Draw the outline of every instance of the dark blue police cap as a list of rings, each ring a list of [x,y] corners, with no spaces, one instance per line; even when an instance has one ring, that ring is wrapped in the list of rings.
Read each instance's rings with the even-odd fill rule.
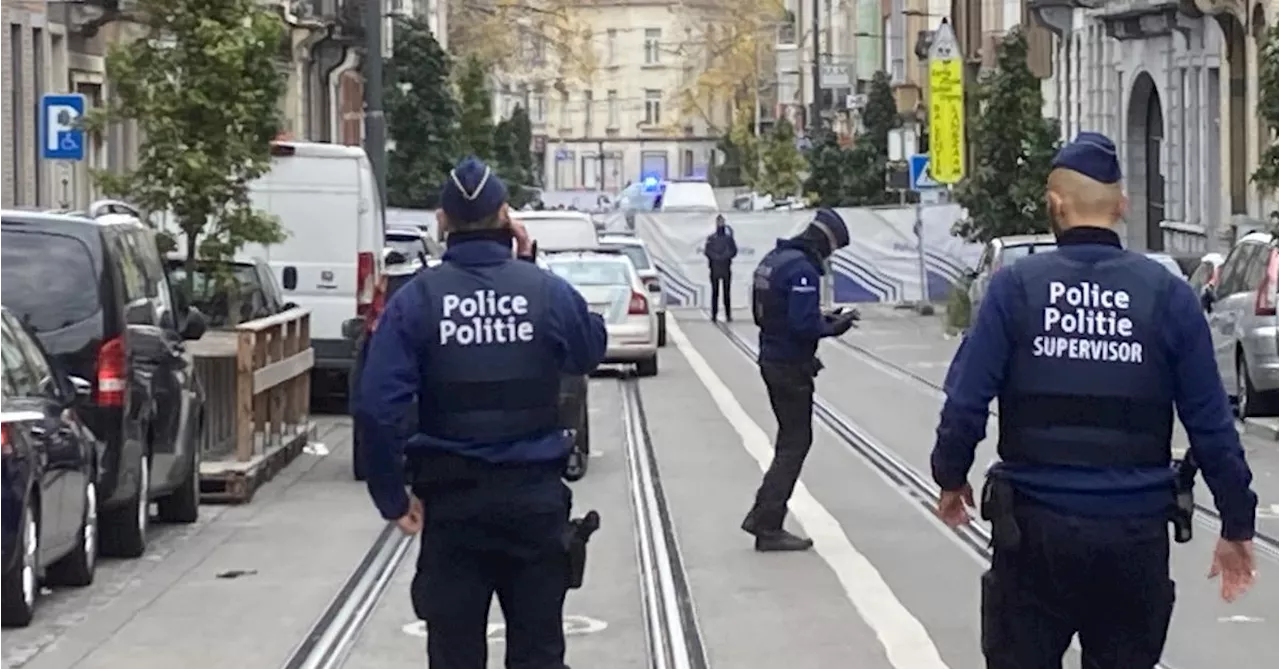
[[[1071,142],[1062,147],[1052,161],[1052,169],[1060,168],[1072,170],[1101,183],[1110,184],[1119,182],[1122,177],[1116,148],[1112,141],[1103,134],[1092,132],[1082,132]]]
[[[823,230],[834,243],[833,249],[845,247],[850,241],[847,227],[844,220],[835,210],[828,208],[822,208],[817,211],[811,224]]]
[[[441,208],[450,219],[465,223],[480,221],[498,212],[507,199],[507,188],[500,178],[485,163],[474,157],[466,157],[450,173],[443,185],[441,193]]]

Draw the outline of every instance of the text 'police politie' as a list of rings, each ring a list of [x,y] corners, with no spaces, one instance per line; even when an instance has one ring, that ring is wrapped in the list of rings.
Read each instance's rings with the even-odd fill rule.
[[[1053,280],[1048,285],[1048,305],[1043,309],[1042,328],[1044,335],[1036,336],[1033,342],[1034,356],[1113,362],[1141,363],[1143,358],[1142,344],[1134,339],[1133,321],[1126,314],[1130,307],[1130,295],[1127,291],[1107,289],[1098,284],[1086,281],[1071,285]]]
[[[519,294],[501,294],[493,290],[478,290],[469,295],[444,294],[442,302],[442,317],[439,323],[440,344],[466,346],[523,342],[532,342],[534,335],[534,324],[527,318],[529,303],[527,296]]]

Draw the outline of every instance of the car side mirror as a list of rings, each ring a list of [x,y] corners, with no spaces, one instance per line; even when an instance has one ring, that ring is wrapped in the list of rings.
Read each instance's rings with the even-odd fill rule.
[[[357,342],[364,332],[365,326],[365,320],[361,317],[345,320],[342,325],[341,332],[344,339],[353,342]]]
[[[384,263],[387,265],[397,265],[404,264],[407,260],[405,256],[402,252],[395,250],[389,250],[384,257]]]
[[[66,378],[70,391],[70,400],[77,402],[87,401],[91,398],[93,390],[93,384],[89,381],[81,377],[69,374]]]
[[[199,340],[208,329],[208,323],[206,318],[200,310],[194,307],[189,307],[184,320],[182,328],[181,335],[184,340]]]

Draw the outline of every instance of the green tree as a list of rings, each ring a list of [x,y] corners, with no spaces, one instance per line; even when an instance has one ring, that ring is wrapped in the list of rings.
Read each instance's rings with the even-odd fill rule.
[[[522,127],[528,127],[527,116],[521,107],[517,107],[511,118],[501,120],[495,125],[493,138],[494,148],[494,162],[500,175],[508,187],[508,200],[513,207],[519,208],[535,199],[537,193],[533,187],[532,161],[529,144],[520,142],[521,118],[525,119]]]
[[[1058,121],[1042,117],[1041,82],[1030,71],[1026,63],[1027,41],[1021,30],[1013,30],[1003,39],[997,51],[997,67],[980,81],[975,92],[980,112],[971,118],[967,145],[975,160],[972,172],[957,186],[956,201],[968,210],[968,218],[958,222],[953,231],[970,241],[983,242],[1004,235],[1046,232],[1049,224],[1043,210],[1043,196],[1052,158],[1059,146]]]
[[[724,158],[712,169],[712,182],[717,187],[739,187],[744,185],[743,174],[743,150],[734,142],[728,132],[717,141],[717,149]]]
[[[839,207],[845,205],[847,196],[844,191],[847,166],[847,151],[841,146],[835,133],[825,128],[814,139],[806,155],[809,165],[809,174],[803,186],[806,196],[813,205],[821,207]]]
[[[474,55],[465,61],[458,77],[457,85],[460,114],[458,121],[458,135],[464,155],[472,155],[482,160],[489,161],[494,159],[494,128],[491,96],[488,89],[487,69],[482,61]]]
[[[186,241],[188,267],[198,255],[213,260],[227,260],[247,243],[272,244],[285,239],[278,221],[250,205],[248,184],[270,169],[270,146],[281,130],[279,107],[285,84],[277,65],[286,34],[280,17],[256,0],[136,0],[131,11],[133,21],[145,28],[147,36],[135,42],[113,44],[106,57],[106,69],[115,93],[107,107],[91,111],[84,120],[86,129],[99,134],[118,121],[136,120],[142,139],[136,168],[118,173],[93,171],[93,178],[104,193],[134,202],[147,212],[172,214]]]
[[[394,54],[384,65],[384,104],[388,119],[388,136],[395,144],[388,156],[388,206],[410,208],[435,208],[438,204],[439,189],[458,155],[455,129],[457,109],[449,83],[451,60],[434,38],[426,21],[417,17],[397,19],[395,26]]]
[[[1277,58],[1278,50],[1278,32],[1280,28],[1272,26],[1267,32],[1265,42],[1260,45],[1259,80],[1259,95],[1258,112],[1272,138],[1269,146],[1262,154],[1259,167],[1252,176],[1252,180],[1262,188],[1273,190],[1278,187],[1278,158],[1280,158],[1275,137],[1280,121],[1280,100],[1278,100],[1278,86],[1280,86],[1280,65]]]
[[[889,132],[901,126],[901,120],[893,94],[889,75],[883,71],[879,71],[874,74],[868,94],[867,103],[861,114],[863,131],[859,136],[859,143],[869,142],[877,153],[884,156],[887,160],[888,152]]]
[[[786,118],[780,118],[774,124],[772,130],[760,141],[761,173],[754,188],[758,193],[770,195],[776,199],[799,194],[801,183],[800,175],[807,167],[804,157],[796,146],[796,135],[794,126]]]
[[[532,152],[533,138],[532,123],[527,111],[523,106],[517,105],[508,120],[511,130],[513,149],[517,164],[530,181],[525,182],[533,186],[538,186],[542,185],[541,172],[541,163],[536,163]]]

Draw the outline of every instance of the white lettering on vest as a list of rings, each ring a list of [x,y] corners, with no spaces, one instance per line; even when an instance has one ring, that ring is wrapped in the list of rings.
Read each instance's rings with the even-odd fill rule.
[[[534,323],[527,318],[529,310],[528,298],[520,294],[508,295],[492,290],[478,290],[468,295],[445,294],[441,303],[442,310],[439,321],[439,337],[441,345],[474,346],[528,342],[534,341]]]
[[[1048,286],[1048,305],[1043,310],[1041,321],[1043,334],[1033,338],[1032,352],[1034,356],[1110,362],[1143,363],[1143,345],[1135,340],[1134,323],[1127,313],[1131,303],[1130,296],[1125,290],[1112,290],[1093,282],[1083,281],[1076,285],[1068,285],[1059,281],[1051,281]]]

